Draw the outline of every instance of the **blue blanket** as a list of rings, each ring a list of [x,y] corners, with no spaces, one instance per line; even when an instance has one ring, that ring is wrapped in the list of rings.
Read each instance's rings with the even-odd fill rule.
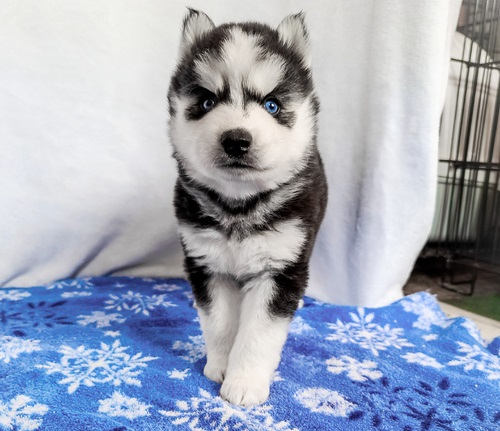
[[[0,430],[113,431],[138,430],[218,431],[241,430],[300,431],[313,430],[450,430],[500,430],[500,337],[486,345],[473,323],[465,319],[447,319],[432,296],[425,293],[413,294],[386,308],[372,309],[328,305],[307,298],[293,321],[280,366],[274,377],[269,401],[261,406],[242,408],[228,404],[218,397],[219,386],[203,377],[205,350],[188,282],[178,279],[151,279],[105,277],[67,280],[29,289],[0,288]]]

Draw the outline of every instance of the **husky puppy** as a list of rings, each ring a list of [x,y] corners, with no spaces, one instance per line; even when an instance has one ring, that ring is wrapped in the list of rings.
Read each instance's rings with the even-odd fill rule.
[[[183,23],[178,64],[169,87],[170,136],[179,170],[174,202],[185,259],[185,268],[194,293],[207,352],[206,377],[221,384],[220,396],[231,403],[245,406],[263,403],[267,400],[274,372],[278,366],[290,323],[307,286],[309,257],[326,207],[327,189],[323,166],[316,145],[316,119],[319,105],[313,89],[307,34],[302,13],[286,17],[276,29],[257,23],[224,24],[217,27],[205,13],[190,9]]]

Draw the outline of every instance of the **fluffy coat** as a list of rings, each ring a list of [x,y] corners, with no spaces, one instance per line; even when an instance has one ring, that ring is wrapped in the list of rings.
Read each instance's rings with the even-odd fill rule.
[[[307,285],[309,261],[316,236],[326,208],[327,188],[323,166],[316,145],[316,118],[319,106],[312,83],[307,34],[302,13],[286,17],[276,30],[259,23],[225,24],[217,27],[203,12],[189,10],[183,26],[178,65],[169,88],[170,132],[179,173],[175,189],[175,208],[185,259],[185,266],[195,297],[207,350],[207,362],[204,372],[207,377],[222,384],[220,396],[232,403],[242,405],[260,404],[268,398],[271,379],[278,365],[290,322]]]

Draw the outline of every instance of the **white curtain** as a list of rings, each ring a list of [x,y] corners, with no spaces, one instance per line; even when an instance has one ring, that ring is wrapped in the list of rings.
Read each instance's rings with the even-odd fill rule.
[[[204,10],[216,23],[253,20],[276,26],[284,15],[305,10],[311,38],[314,74],[321,105],[319,144],[326,166],[330,190],[329,205],[311,265],[310,296],[337,303],[379,306],[398,298],[431,225],[435,197],[438,128],[448,66],[449,44],[457,19],[459,0],[426,0],[244,1],[79,0],[75,1],[3,0],[0,7],[0,286],[28,286],[66,277],[114,274],[155,276],[182,275],[182,258],[171,201],[176,173],[166,130],[166,91],[175,60],[180,29],[186,5]]]

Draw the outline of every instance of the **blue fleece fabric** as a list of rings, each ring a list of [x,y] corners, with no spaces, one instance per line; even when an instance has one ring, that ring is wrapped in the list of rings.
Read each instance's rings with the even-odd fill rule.
[[[309,430],[479,430],[500,430],[500,337],[487,345],[471,322],[465,319],[447,319],[432,296],[426,293],[413,294],[385,308],[373,309],[329,305],[307,298],[292,323],[280,366],[274,378],[268,403],[250,408],[233,407],[218,397],[219,385],[204,378],[205,350],[188,282],[178,279],[155,279],[104,277],[68,280],[29,289],[0,288],[0,430],[88,431],[163,430],[191,431],[268,430],[276,431]]]

